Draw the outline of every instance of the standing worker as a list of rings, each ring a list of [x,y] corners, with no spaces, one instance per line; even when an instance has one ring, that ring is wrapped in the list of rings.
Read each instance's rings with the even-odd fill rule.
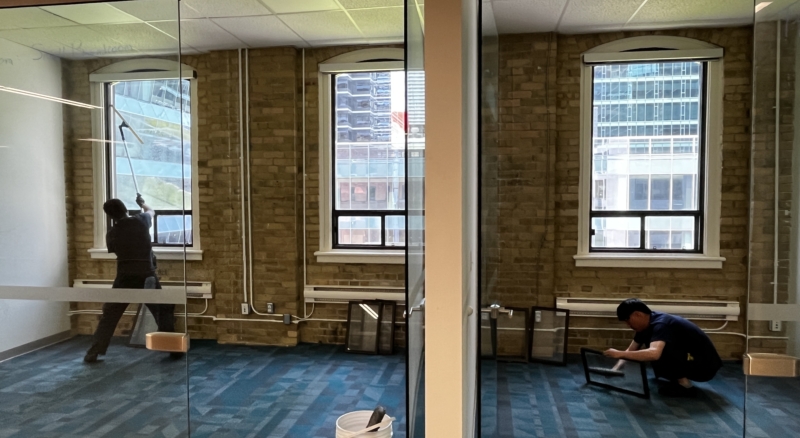
[[[156,272],[155,258],[152,251],[150,230],[156,212],[147,205],[141,195],[137,194],[136,203],[145,211],[129,217],[127,208],[121,200],[115,198],[104,203],[103,210],[113,220],[113,225],[106,235],[106,242],[109,253],[115,253],[117,257],[117,273],[112,288],[139,289],[161,289]],[[102,315],[93,337],[93,342],[83,360],[88,363],[98,362],[98,355],[105,354],[118,323],[129,303],[104,303],[102,310]],[[154,316],[160,332],[174,332],[174,304],[145,304]],[[171,353],[171,357],[176,358],[182,357],[183,353]]]
[[[667,396],[690,397],[695,396],[697,392],[691,381],[706,382],[712,379],[722,366],[722,361],[709,337],[699,327],[685,319],[678,316],[653,311],[643,302],[638,299],[627,299],[617,307],[618,319],[627,323],[636,333],[633,340],[625,352],[610,348],[604,352],[605,356],[623,360],[628,359],[643,362],[652,362],[655,377],[668,380],[670,384],[659,387],[659,394]],[[616,370],[622,366],[621,361],[612,369]]]

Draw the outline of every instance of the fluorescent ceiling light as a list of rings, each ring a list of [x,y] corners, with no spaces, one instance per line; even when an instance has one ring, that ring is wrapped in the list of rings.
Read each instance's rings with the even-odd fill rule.
[[[378,320],[378,314],[366,304],[360,304],[360,307],[368,314],[374,319]]]
[[[759,2],[755,7],[755,13],[759,13],[758,12],[772,4],[772,2]]]
[[[0,91],[3,91],[30,97],[33,97],[50,101],[89,109],[101,109],[101,107],[65,99],[50,96],[46,95],[23,90],[7,87],[0,85]]]

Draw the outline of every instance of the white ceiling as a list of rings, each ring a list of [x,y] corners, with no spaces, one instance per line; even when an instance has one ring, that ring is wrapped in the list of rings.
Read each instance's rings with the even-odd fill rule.
[[[149,55],[177,53],[179,35],[184,54],[207,52],[211,50],[281,46],[313,47],[333,45],[402,43],[404,34],[404,0],[182,0],[180,8],[181,30],[178,34],[178,8],[176,0],[138,0],[88,4],[0,10],[0,37],[62,58],[77,59]]]
[[[180,12],[182,53],[193,54],[212,50],[280,46],[314,47],[332,45],[398,43],[403,41],[404,9],[405,0],[182,0]],[[753,23],[754,4],[770,3],[757,14],[758,21],[800,16],[800,0],[614,0],[483,0],[484,29],[504,34],[538,32],[580,33],[682,27],[747,25]],[[75,59],[114,56],[133,56],[176,53],[178,45],[177,6],[176,0],[136,0],[104,3],[0,10],[0,37],[64,58]]]

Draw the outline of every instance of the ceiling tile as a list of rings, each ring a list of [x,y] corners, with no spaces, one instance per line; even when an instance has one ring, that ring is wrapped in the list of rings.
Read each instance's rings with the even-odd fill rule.
[[[294,45],[304,45],[304,41],[275,16],[259,16],[257,17],[242,17],[218,18],[212,19],[215,23],[232,34],[251,47],[264,47]]]
[[[571,0],[564,12],[558,31],[568,33],[595,32],[617,30],[622,28],[639,7],[643,0]]]
[[[209,19],[181,20],[181,41],[184,46],[189,46],[201,50],[213,50],[232,49],[242,47],[245,45],[232,35],[224,30]],[[177,38],[178,33],[176,22],[155,22],[150,24],[156,27],[170,35]]]
[[[393,7],[389,8],[365,9],[349,11],[350,15],[366,38],[388,38],[398,37],[401,41],[404,36],[404,24],[405,20],[403,7]]]
[[[501,34],[538,32],[547,32],[555,30],[564,5],[567,0],[551,0],[534,2],[529,0],[504,0],[494,2],[493,11],[497,22],[498,30]]]
[[[144,23],[136,23],[132,24],[96,25],[89,26],[90,29],[108,37],[112,38],[120,43],[117,47],[108,49],[102,56],[118,56],[125,52],[133,54],[141,52],[142,53],[148,54],[154,51],[173,51],[176,55],[179,48],[177,40]]]
[[[44,27],[51,27],[76,25],[76,23],[65,19],[38,8],[17,8],[13,9],[0,9],[0,30],[5,29],[18,29]]]
[[[177,20],[178,16],[178,6],[174,0],[139,0],[135,1],[113,2],[112,6],[122,11],[138,18],[144,21],[158,21]]]
[[[733,24],[741,24],[752,23],[754,7],[753,0],[649,0],[631,21],[630,25],[637,26],[645,24],[666,24],[687,25],[698,22]]]
[[[269,15],[270,11],[262,4],[257,0],[182,0],[190,7],[204,17],[214,18],[215,17],[229,17],[246,16]]]
[[[42,9],[80,24],[128,23],[141,21],[135,17],[111,6],[111,5],[103,3],[95,3],[93,4],[83,4],[41,7]]]
[[[339,3],[346,9],[359,9],[368,8],[391,7],[401,7],[405,5],[405,0],[339,0]]]
[[[320,11],[341,10],[335,0],[259,0],[276,14]]]
[[[280,17],[290,28],[308,42],[315,41],[347,39],[364,38],[344,12],[334,11],[330,12],[316,12],[297,14],[287,14]]]

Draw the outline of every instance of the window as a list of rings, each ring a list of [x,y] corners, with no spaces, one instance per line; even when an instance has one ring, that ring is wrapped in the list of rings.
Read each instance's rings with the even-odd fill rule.
[[[402,49],[364,49],[338,56],[320,64],[319,78],[320,110],[320,250],[314,253],[318,261],[341,263],[405,263],[406,227],[406,83]]]
[[[405,75],[403,71],[342,72],[330,76],[336,95],[336,105],[332,115],[335,126],[336,137],[332,145],[335,158],[333,191],[334,203],[332,211],[333,248],[405,248],[405,133],[403,116],[405,108]]]
[[[581,170],[579,249],[575,258],[577,266],[721,267],[718,237],[719,208],[721,92],[722,80],[722,50],[706,43],[678,37],[637,37],[606,44],[584,54],[582,77],[582,162],[589,164]]]
[[[93,120],[93,138],[100,140],[94,150],[95,200],[95,246],[90,251],[95,258],[114,257],[105,250],[105,232],[111,224],[102,211],[102,205],[107,199],[118,198],[126,203],[132,214],[140,211],[135,203],[136,193],[140,193],[156,213],[151,232],[154,249],[160,258],[184,258],[184,250],[188,259],[201,259],[197,214],[197,115],[196,82],[194,69],[166,60],[147,59],[120,62],[104,68],[91,75],[93,101],[105,111]]]

